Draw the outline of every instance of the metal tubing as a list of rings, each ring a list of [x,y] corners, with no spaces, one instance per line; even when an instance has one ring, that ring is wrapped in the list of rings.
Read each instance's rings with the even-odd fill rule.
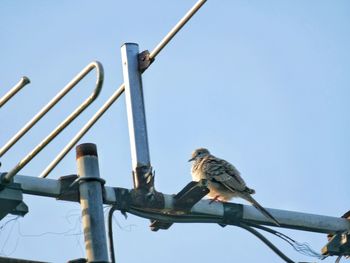
[[[282,228],[294,229],[318,233],[338,233],[350,231],[350,221],[346,219],[342,218],[311,214],[275,209],[267,209],[278,221]],[[197,203],[189,214],[170,214],[168,209],[164,214],[151,209],[138,208],[132,207],[126,212],[149,219],[158,220],[170,223],[213,223],[233,225],[237,224],[240,221],[228,223],[226,222],[233,219],[225,216],[220,203],[215,203],[209,204],[209,202],[203,203],[207,200],[203,200]],[[274,226],[267,220],[262,219],[257,211],[256,217],[248,216],[249,213],[256,208],[247,205],[243,205],[243,217],[240,219],[247,224],[252,223],[256,224]],[[227,203],[227,204],[236,206],[239,204]]]
[[[67,85],[66,89],[70,89],[73,87],[85,76],[94,68],[98,69],[97,70],[97,77],[96,86],[92,94],[81,104],[60,124],[43,140],[28,154],[11,170],[3,178],[3,180],[8,182],[31,160],[49,143],[64,129],[79,115],[96,99],[100,92],[102,88],[103,80],[103,69],[102,65],[98,62],[91,62],[71,83],[70,81],[71,85]]]
[[[350,221],[345,219],[340,218],[336,218],[328,216],[318,215],[306,213],[290,211],[275,209],[267,209],[269,213],[276,217],[281,226],[286,228],[293,229],[324,233],[332,232],[333,233],[338,232],[350,225]],[[273,224],[266,219],[258,210],[251,206],[245,206],[243,212],[243,219],[249,222],[273,226]]]
[[[85,101],[83,103],[80,107],[83,108],[78,114],[79,115],[81,111],[88,106],[85,104],[90,104],[98,95],[102,87],[104,75],[103,72],[103,67],[99,62],[95,61],[88,65],[77,75],[48,103],[20,130],[0,149],[0,157],[2,156],[26,133],[55,105],[73,88],[91,71],[96,68],[97,79],[95,88],[91,96]],[[78,112],[78,110],[75,111]]]
[[[125,93],[128,122],[130,143],[134,184],[134,188],[148,188],[146,182],[146,174],[151,170],[148,141],[146,120],[142,84],[141,73],[138,66],[138,59],[139,49],[137,44],[133,43],[126,43],[121,48],[124,81],[125,85]]]
[[[80,179],[79,191],[80,193],[80,201],[82,212],[82,221],[86,252],[88,262],[108,262],[108,257],[107,242],[105,228],[103,208],[102,190],[101,179],[99,173],[96,145],[92,144],[82,144],[77,146],[76,150],[77,154],[77,163],[78,175]]]
[[[207,0],[199,0],[185,15],[172,29],[161,41],[150,53],[149,57],[150,59],[154,59],[159,53],[171,40],[179,31],[191,18],[201,7],[206,1]]]
[[[271,222],[262,215],[253,207],[249,205],[243,205],[232,203],[210,202],[210,200],[202,200],[195,204],[189,214],[173,214],[168,211],[173,211],[175,202],[174,195],[163,194],[165,204],[164,209],[158,210],[150,208],[133,206],[126,210],[129,212],[149,219],[161,220],[172,223],[178,222],[179,223],[189,222],[194,223],[223,223],[224,218],[230,220],[225,213],[225,206],[235,207],[242,206],[242,220],[247,224],[251,223],[265,225],[272,225]],[[334,233],[350,231],[350,220],[343,218],[333,217],[285,210],[266,208],[268,212],[272,214],[278,221],[282,228],[286,228],[321,233]],[[57,198],[68,189],[62,189],[61,180],[49,179],[45,179],[22,175],[18,175],[14,178],[14,182],[21,184],[22,193]],[[117,199],[114,187],[104,186],[104,203],[110,205],[119,205],[123,200]]]
[[[2,97],[0,99],[0,108],[9,100],[19,91],[26,85],[30,83],[29,77],[23,76],[17,84],[9,91]]]
[[[73,138],[56,157],[45,169],[40,175],[39,177],[44,178],[49,174],[64,157],[74,146],[84,135],[109,108],[120,96],[124,91],[125,86],[123,83],[112,95],[103,105],[90,119]]]
[[[14,178],[14,183],[17,183],[21,185],[21,190],[22,188],[23,193],[27,194],[45,196],[50,197],[57,198],[60,196],[61,192],[61,184],[59,180],[51,179],[44,179],[31,176],[20,175],[16,175]]]

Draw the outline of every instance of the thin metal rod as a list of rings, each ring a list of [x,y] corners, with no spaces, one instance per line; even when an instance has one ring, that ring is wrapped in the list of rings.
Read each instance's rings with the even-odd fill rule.
[[[121,95],[124,92],[125,86],[123,83],[112,95],[102,106],[91,118],[81,129],[62,150],[56,157],[45,169],[40,175],[39,177],[44,178],[48,176],[48,175],[75,145],[89,130],[97,121]]]
[[[89,73],[92,69],[96,68],[97,76],[96,86],[92,94],[81,104],[60,124],[43,140],[28,154],[11,170],[7,173],[3,180],[8,181],[14,176],[31,160],[45,147],[63,130],[79,115],[96,99],[102,89],[104,73],[103,75],[103,69],[102,65],[98,62],[92,62],[74,79],[77,81],[71,82],[72,86],[76,85],[81,79]]]
[[[90,262],[108,262],[108,255],[107,242],[104,219],[102,189],[102,182],[100,177],[96,145],[89,143],[77,145],[76,151],[77,165],[79,180],[79,192],[82,215],[82,221],[85,244],[87,261]]]
[[[119,97],[124,91],[125,87],[124,83],[119,86],[119,87],[105,103],[93,116],[83,127],[64,148],[56,157],[44,170],[39,177],[44,178],[48,176],[48,175],[67,154],[74,146],[89,130],[97,121],[109,108]],[[162,40],[153,50],[150,54],[149,58],[154,59],[160,52],[176,34],[188,21],[199,9],[207,0],[199,0],[192,8],[174,27]]]
[[[4,155],[19,139],[23,136],[53,107],[71,90],[92,70],[96,68],[97,77],[96,86],[91,96],[93,101],[97,97],[101,89],[103,81],[103,67],[99,62],[95,61],[88,65],[77,75],[48,103],[28,122],[0,149],[0,157]]]
[[[185,15],[172,29],[161,41],[150,53],[149,57],[150,59],[154,59],[158,54],[171,40],[179,31],[191,18],[201,7],[206,1],[207,0],[199,0]]]
[[[19,91],[26,85],[30,83],[29,77],[23,76],[17,84],[9,91],[2,97],[0,99],[0,108],[9,100]]]

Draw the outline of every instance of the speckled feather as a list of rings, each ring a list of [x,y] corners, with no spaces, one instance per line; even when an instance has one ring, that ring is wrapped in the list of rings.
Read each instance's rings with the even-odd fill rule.
[[[193,152],[190,161],[193,161],[191,172],[193,180],[198,181],[201,179],[208,179],[208,187],[210,191],[207,196],[210,198],[226,202],[234,197],[239,197],[244,199],[251,203],[255,207],[263,214],[277,225],[279,225],[276,219],[259,204],[251,195],[256,191],[248,187],[243,179],[240,175],[240,172],[230,163],[225,160],[218,158],[213,155],[205,148],[199,148]]]
[[[197,181],[201,179],[209,179],[209,188],[212,192],[208,194],[208,197],[213,198],[218,196],[218,200],[227,201],[235,196],[239,196],[245,199],[245,195],[254,194],[255,192],[254,190],[247,187],[246,184],[241,176],[239,171],[231,164],[225,160],[216,157],[212,155],[208,154],[202,158],[198,158],[194,160],[192,168],[192,175],[193,179]]]

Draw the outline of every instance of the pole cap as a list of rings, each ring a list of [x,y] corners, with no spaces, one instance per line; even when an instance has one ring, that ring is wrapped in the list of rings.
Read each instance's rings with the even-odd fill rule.
[[[80,158],[81,157],[89,155],[92,156],[98,156],[97,153],[97,148],[96,144],[90,143],[82,143],[84,144],[77,145],[76,148],[76,159]]]

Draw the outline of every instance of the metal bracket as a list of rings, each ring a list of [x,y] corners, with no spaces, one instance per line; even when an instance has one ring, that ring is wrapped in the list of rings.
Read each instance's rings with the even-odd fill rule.
[[[70,260],[66,263],[87,263],[88,262],[86,258],[80,258],[76,259]]]
[[[203,179],[198,182],[193,181],[186,185],[179,193],[174,196],[174,210],[168,213],[175,212],[189,212],[195,204],[199,201],[206,195],[209,193],[209,189],[207,187],[207,180]],[[173,224],[156,220],[152,220],[150,227],[152,231],[157,231],[160,229],[166,230]]]
[[[74,201],[78,202],[79,200],[79,193],[77,181],[78,177],[76,174],[72,174],[72,175],[63,176],[59,178],[60,183],[61,187],[61,193],[57,199],[58,200]]]
[[[323,247],[321,251],[323,255],[327,255],[334,256],[332,255],[345,256],[350,256],[350,232],[345,232],[341,233],[333,234],[328,234],[328,240],[329,242]],[[342,214],[342,218],[350,219],[350,210],[343,215]]]
[[[142,73],[153,63],[154,59],[155,58],[150,58],[150,52],[147,50],[145,50],[138,54],[138,67],[140,72]]]
[[[115,206],[116,206],[118,210],[122,211],[122,212],[127,210],[130,207],[131,201],[130,191],[128,189],[122,188],[114,188],[115,198],[116,196],[116,202]]]
[[[59,179],[61,186],[61,193],[57,199],[58,200],[74,201],[79,202],[80,197],[79,196],[79,184],[80,184],[87,181],[96,181],[100,182],[102,186],[105,184],[105,180],[99,177],[79,177],[75,174],[64,176],[63,176],[59,178]],[[104,187],[101,188],[104,190]]]
[[[174,196],[175,201],[174,206],[175,210],[179,210],[187,212],[191,210],[192,207],[206,195],[209,193],[209,189],[207,187],[207,180],[203,179],[198,182],[193,181],[186,185],[179,193]]]
[[[242,220],[243,216],[243,205],[241,204],[228,203],[224,203],[224,211],[223,224],[218,224],[223,227],[227,225],[228,224],[233,225],[237,224]]]
[[[350,233],[341,233],[334,235],[327,244],[327,245],[323,247],[321,251],[323,255],[328,255],[332,256],[336,255],[341,256],[350,256]]]
[[[147,186],[147,189],[153,190],[152,189],[154,185],[154,173],[151,166],[137,166],[133,172],[133,178],[135,178],[134,182],[135,181],[137,181],[139,185]]]
[[[28,207],[23,201],[23,195],[21,187],[21,185],[17,183],[14,183],[12,179],[10,183],[6,185],[6,189],[2,184],[3,188],[3,189],[0,190],[0,220],[9,214],[18,215],[23,217],[28,211]],[[0,176],[1,177],[7,174],[6,173],[2,173]]]

